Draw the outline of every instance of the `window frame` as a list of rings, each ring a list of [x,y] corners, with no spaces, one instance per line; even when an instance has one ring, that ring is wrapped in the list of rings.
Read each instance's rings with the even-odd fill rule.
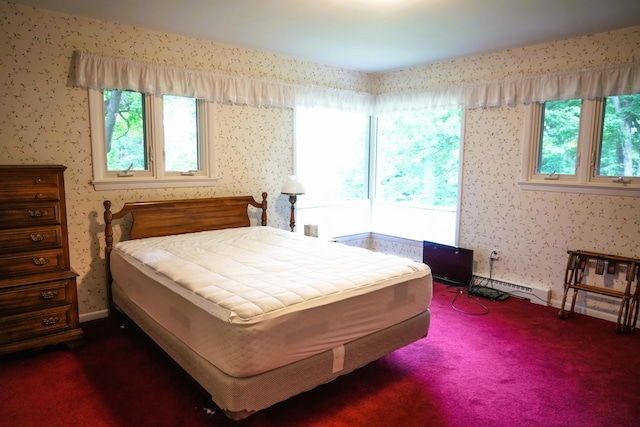
[[[145,106],[145,144],[148,155],[148,170],[125,173],[125,171],[108,171],[107,164],[104,107],[104,97],[103,90],[93,89],[88,89],[93,169],[93,178],[92,183],[97,191],[106,190],[159,188],[198,187],[211,185],[217,181],[216,170],[213,126],[214,120],[213,114],[214,108],[212,103],[197,99],[198,153],[198,171],[165,172],[164,158],[163,97],[159,95],[143,94]]]
[[[537,173],[539,160],[541,137],[543,122],[543,103],[537,102],[526,105],[522,141],[522,166],[521,179],[518,183],[521,189],[536,191],[561,192],[622,196],[640,197],[640,177],[630,177],[628,182],[616,182],[610,176],[596,176],[596,171],[602,132],[605,98],[599,98],[591,100],[583,99],[581,109],[575,175]]]

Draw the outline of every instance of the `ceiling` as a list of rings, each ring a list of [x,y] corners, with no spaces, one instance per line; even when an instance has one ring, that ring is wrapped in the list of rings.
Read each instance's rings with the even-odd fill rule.
[[[640,25],[640,0],[179,0],[11,0],[11,2],[159,31],[214,41],[365,72],[383,72],[467,56]]]

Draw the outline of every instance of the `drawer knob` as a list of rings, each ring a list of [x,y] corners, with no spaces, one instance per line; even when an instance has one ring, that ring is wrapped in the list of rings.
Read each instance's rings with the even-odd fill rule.
[[[55,316],[56,317],[43,318],[42,320],[42,324],[46,326],[50,326],[56,324],[60,319],[59,317]]]
[[[43,181],[39,178],[36,178],[34,181],[35,184],[39,184]]]
[[[46,233],[44,234],[30,234],[29,238],[30,236],[31,241],[36,242],[40,242],[48,239],[48,235]]]
[[[38,258],[33,258],[33,264],[39,266],[43,266],[50,262],[50,258],[48,257],[42,257]]]
[[[58,296],[58,292],[56,291],[49,291],[45,292],[42,292],[41,294],[41,298],[44,300],[48,300],[53,299]]]
[[[38,218],[43,216],[47,214],[47,211],[45,210],[28,210],[27,213],[29,217],[34,218]]]
[[[35,193],[35,198],[38,199],[42,198],[43,197],[42,193],[37,193],[36,195]]]

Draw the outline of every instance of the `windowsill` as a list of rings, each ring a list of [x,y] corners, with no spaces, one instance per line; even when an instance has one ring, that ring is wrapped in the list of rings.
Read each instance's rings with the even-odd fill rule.
[[[122,178],[110,180],[93,180],[92,183],[96,191],[116,190],[137,189],[162,188],[176,188],[195,187],[212,186],[217,182],[218,178],[192,178],[160,179],[149,179],[130,177]]]
[[[395,236],[387,234],[375,232],[371,231],[370,236],[374,239],[378,239],[392,242],[410,246],[422,247],[424,240]]]
[[[394,243],[422,248],[424,240],[419,240],[395,236],[387,234],[370,231],[371,232],[364,232],[331,237],[328,240],[344,243],[350,241],[371,239],[388,241]]]
[[[561,182],[555,181],[551,182],[545,181],[520,181],[518,184],[521,190],[531,191],[556,192],[588,194],[612,196],[633,197],[640,197],[640,188],[621,185],[610,185],[584,184]]]

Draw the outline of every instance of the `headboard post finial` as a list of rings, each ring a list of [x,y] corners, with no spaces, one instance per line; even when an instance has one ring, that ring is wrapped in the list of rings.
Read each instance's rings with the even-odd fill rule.
[[[262,213],[261,218],[262,226],[266,226],[267,224],[267,204],[268,206],[267,197],[267,192],[262,192]]]
[[[111,203],[109,200],[105,200],[103,204],[104,208],[105,208],[104,217],[106,227],[105,228],[105,237],[107,248],[111,247],[113,243],[113,238],[112,221],[113,217],[112,213],[110,209],[111,207]]]
[[[105,200],[103,203],[105,210],[104,214],[105,226],[105,240],[106,244],[105,249],[105,262],[106,278],[107,282],[106,284],[108,303],[109,301],[109,307],[111,310],[111,292],[112,278],[110,268],[110,256],[113,246],[113,232],[112,225],[113,215],[110,209],[111,207],[111,203],[109,200]]]

